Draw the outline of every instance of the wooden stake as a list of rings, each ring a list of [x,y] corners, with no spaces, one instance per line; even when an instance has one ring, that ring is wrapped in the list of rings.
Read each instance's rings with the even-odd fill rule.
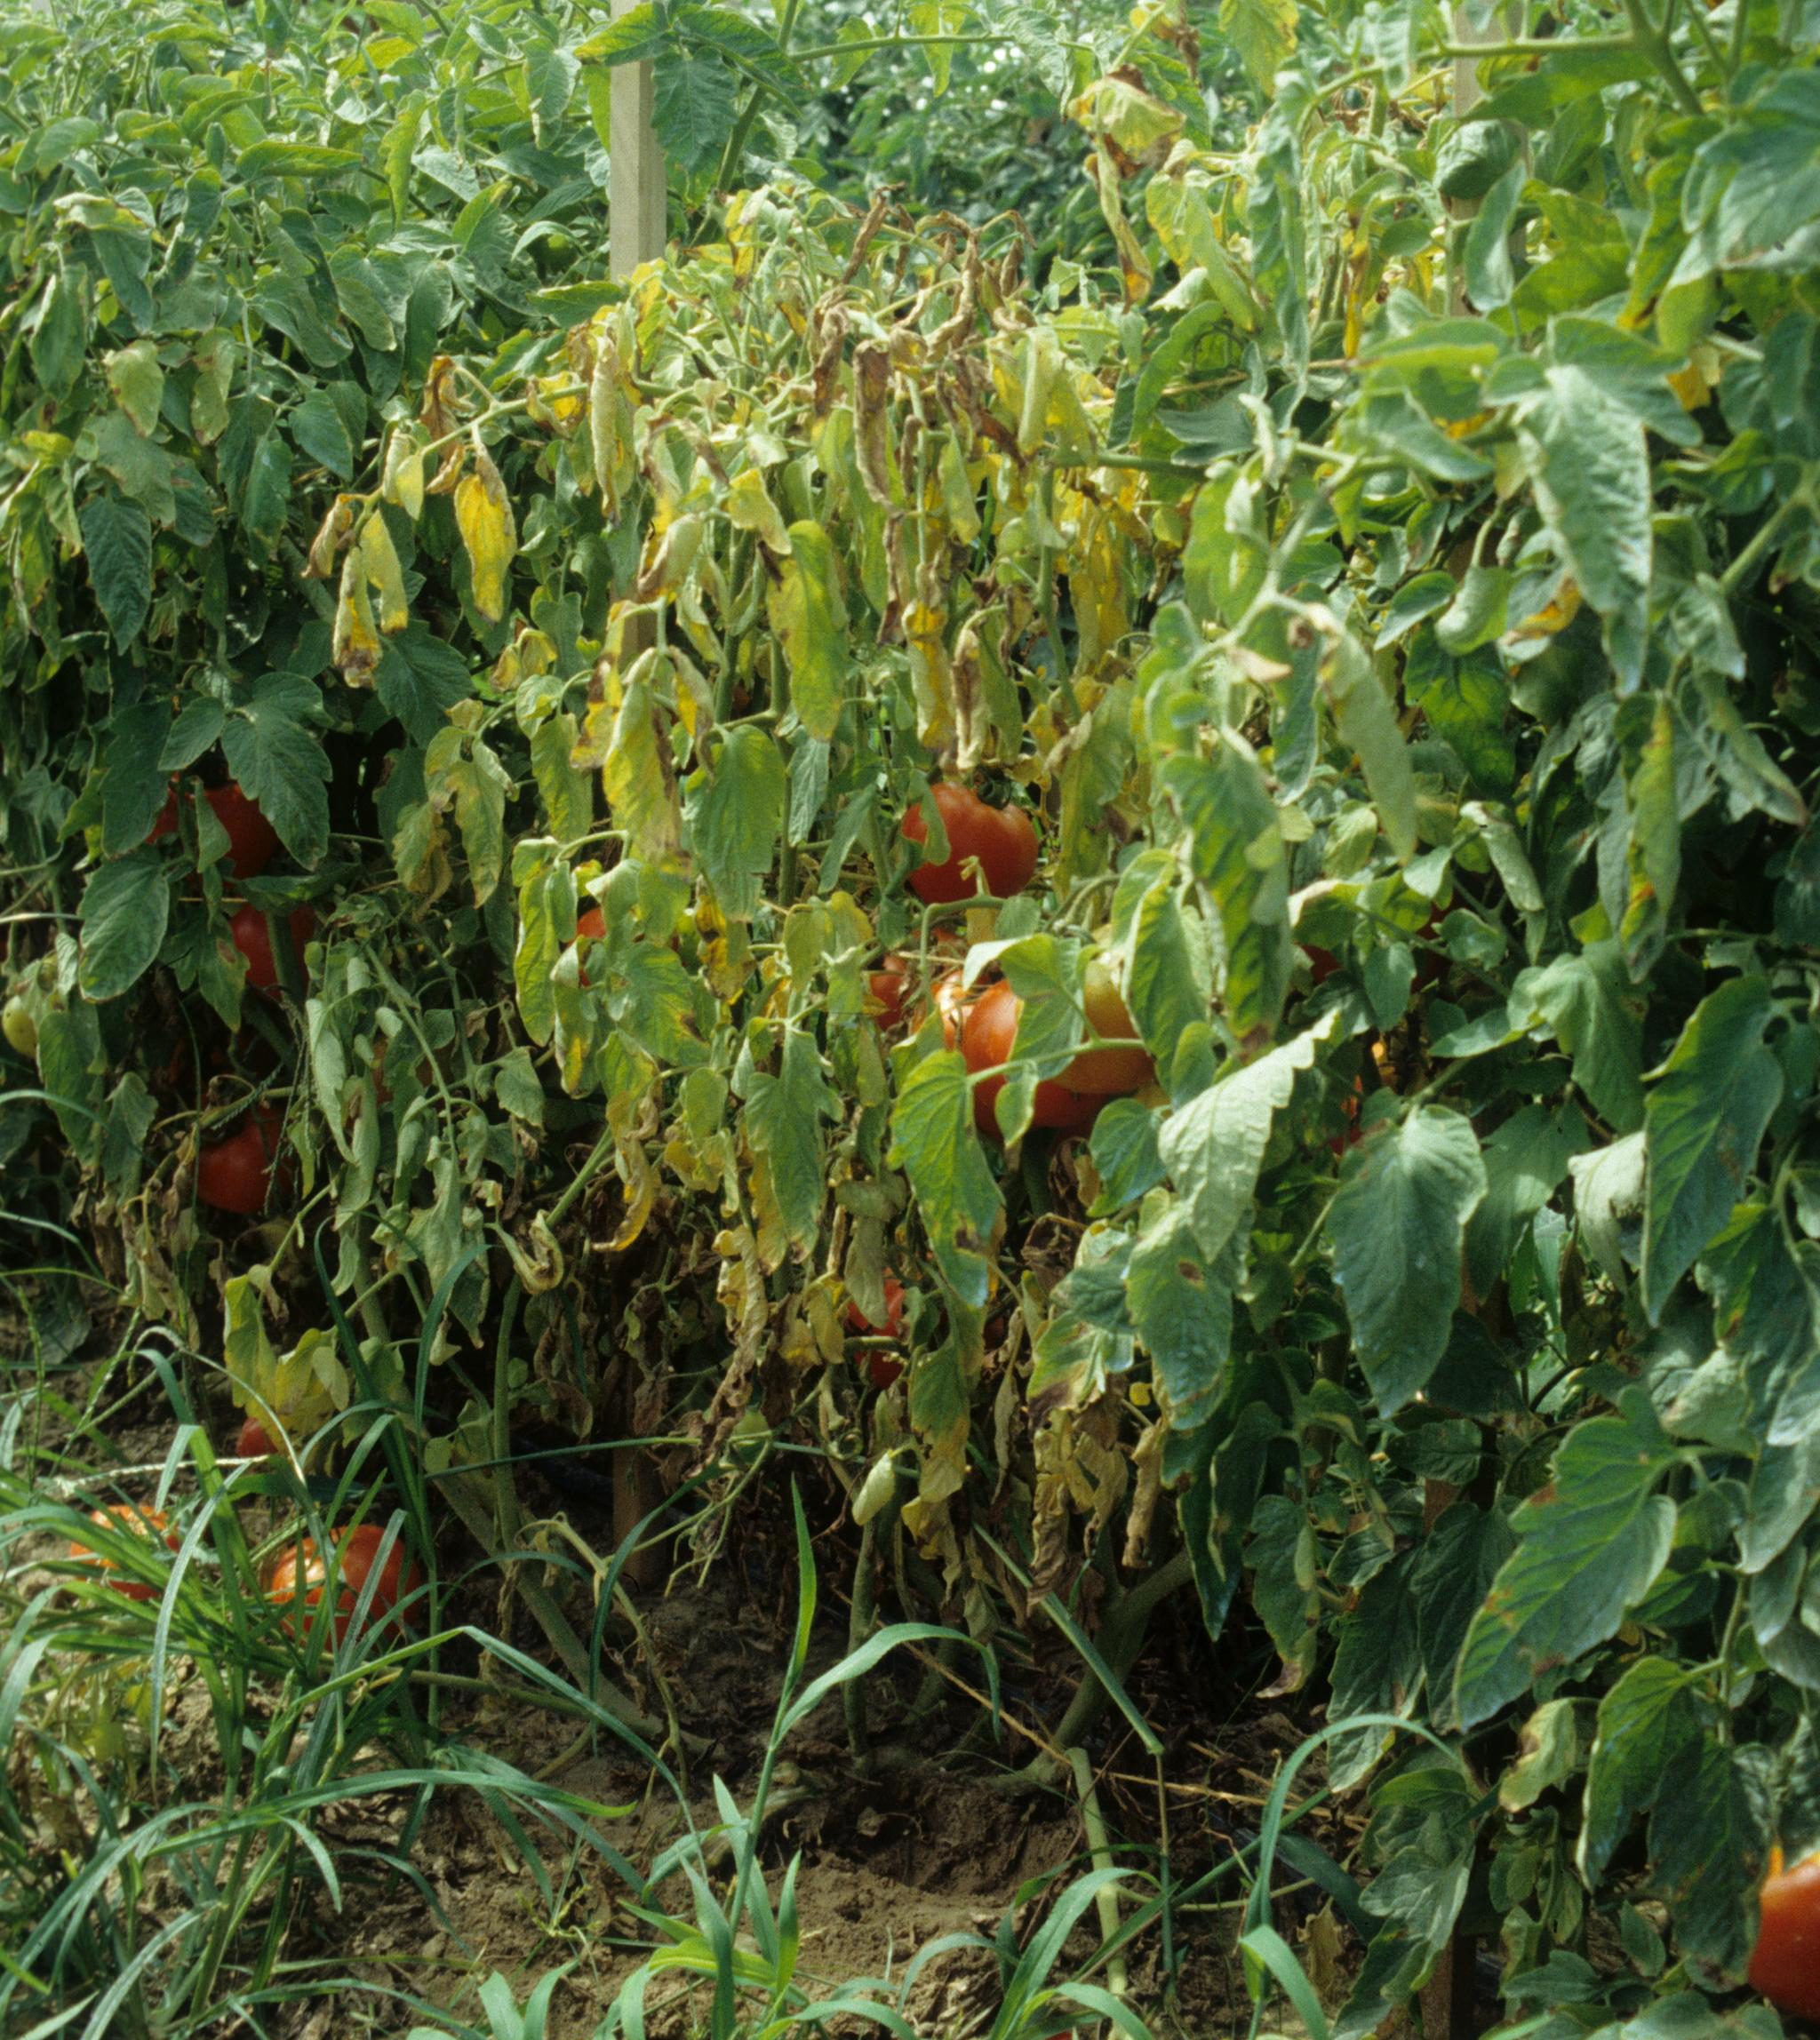
[[[667,213],[664,163],[653,126],[654,69],[650,62],[617,66],[611,75],[610,106],[610,268],[615,277],[630,275],[640,264],[662,254],[666,242]],[[611,0],[611,14],[616,20],[631,11],[635,0]]]

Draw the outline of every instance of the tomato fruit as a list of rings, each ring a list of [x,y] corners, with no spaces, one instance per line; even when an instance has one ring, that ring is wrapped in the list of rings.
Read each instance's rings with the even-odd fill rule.
[[[271,945],[269,924],[265,912],[247,903],[235,911],[229,924],[233,942],[248,962],[246,984],[254,990],[271,991],[279,984],[279,973]],[[288,917],[288,931],[300,966],[304,948],[317,927],[317,918],[313,909],[306,905],[293,909]]]
[[[16,995],[7,999],[0,1011],[0,1027],[9,1046],[19,1055],[28,1059],[36,1059],[37,1042],[37,1028],[34,1018],[24,1000]]]
[[[1010,1059],[1022,1004],[1007,981],[1000,981],[983,992],[966,1012],[960,1047],[970,1071],[977,1073],[999,1067]],[[1065,1130],[1080,1130],[1090,1123],[1104,1098],[1080,1096],[1057,1080],[1042,1080],[1036,1086],[1032,1122],[1034,1126]],[[989,1137],[1000,1137],[994,1104],[1006,1079],[1000,1075],[986,1078],[973,1088],[974,1114],[978,1131]]]
[[[279,1449],[262,1421],[254,1415],[245,1418],[237,1437],[235,1449],[235,1456],[248,1460],[269,1458],[276,1454]]]
[[[339,1573],[339,1590],[333,1618],[333,1633],[338,1645],[347,1635],[362,1590],[373,1569],[385,1531],[379,1525],[363,1524],[336,1540],[335,1552]],[[299,1598],[306,1612],[320,1606],[330,1570],[313,1539],[306,1539],[281,1551],[267,1579],[267,1598],[295,1609]],[[420,1567],[408,1561],[403,1537],[395,1538],[373,1590],[368,1619],[378,1625],[390,1616],[392,1628],[402,1632],[404,1618],[394,1614],[399,1601],[421,1587],[425,1576]],[[296,1635],[293,1615],[286,1614],[284,1627]]]
[[[127,1504],[113,1504],[90,1511],[89,1521],[103,1527],[113,1526],[148,1538],[159,1537],[172,1552],[179,1549],[180,1538],[169,1529],[165,1514]],[[148,1582],[127,1578],[110,1578],[103,1583],[130,1600],[149,1602],[159,1598],[159,1589]],[[70,1557],[106,1574],[116,1571],[116,1563],[79,1541],[71,1542]]]
[[[1820,1852],[1811,1854],[1792,1869],[1784,1869],[1782,1850],[1772,1849],[1768,1873],[1760,1893],[1760,1931],[1749,1971],[1749,1985],[1783,2012],[1804,2020],[1820,2020]]]
[[[969,789],[951,782],[938,782],[930,791],[949,841],[949,857],[940,864],[922,864],[908,875],[911,888],[925,904],[952,903],[972,897],[978,889],[965,868],[969,859],[976,859],[990,894],[1004,899],[1022,890],[1034,874],[1038,859],[1037,837],[1032,818],[1022,808],[994,809]],[[920,845],[927,841],[928,827],[919,805],[905,815],[900,832],[906,840]]]
[[[290,1170],[274,1168],[285,1115],[275,1105],[256,1107],[240,1129],[226,1139],[202,1146],[197,1160],[196,1186],[198,1200],[218,1209],[244,1216],[255,1215],[266,1207],[275,1180],[288,1181]]]
[[[1304,944],[1303,953],[1309,962],[1313,984],[1317,986],[1343,968],[1339,960],[1332,952],[1316,945]]]
[[[849,1326],[858,1333],[894,1339],[901,1338],[905,1314],[906,1288],[897,1278],[887,1273],[882,1281],[886,1307],[885,1323],[881,1327],[865,1318],[856,1303],[850,1300],[846,1312]],[[900,1358],[874,1347],[866,1354],[868,1375],[874,1388],[887,1389],[901,1376],[905,1364]]]
[[[235,783],[204,791],[205,800],[228,834],[229,844],[226,867],[237,880],[256,876],[265,870],[279,846],[276,833],[255,802]],[[179,820],[179,793],[174,783],[147,840],[156,841],[177,831]]]
[[[1086,1049],[1075,1056],[1058,1080],[1065,1088],[1075,1093],[1098,1096],[1128,1095],[1152,1081],[1155,1069],[1150,1055],[1140,1047]],[[1138,1032],[1111,973],[1098,957],[1088,961],[1082,995],[1087,1017],[1097,1035],[1114,1040],[1135,1038]]]
[[[884,957],[882,968],[867,975],[868,997],[873,1015],[882,1031],[891,1032],[904,1024],[910,982],[910,966],[902,956],[893,953]]]

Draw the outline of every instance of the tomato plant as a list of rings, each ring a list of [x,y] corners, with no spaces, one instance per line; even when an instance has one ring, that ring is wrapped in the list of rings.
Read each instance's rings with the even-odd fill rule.
[[[1760,1893],[1760,1929],[1749,1971],[1750,1986],[1784,2012],[1803,2020],[1820,2020],[1820,1852],[1786,1869],[1782,1851],[1776,1848],[1771,1854],[1768,1874]]]
[[[90,1511],[89,1520],[101,1528],[125,1531],[147,1540],[158,1539],[172,1551],[179,1550],[180,1540],[170,1528],[166,1514],[129,1504],[109,1504]],[[161,1590],[147,1581],[109,1576],[104,1582],[115,1592],[140,1603],[158,1599]],[[79,1540],[71,1542],[70,1557],[104,1574],[115,1574],[118,1562]]]
[[[277,1161],[285,1114],[275,1105],[259,1104],[250,1112],[241,1128],[224,1139],[203,1144],[196,1163],[196,1193],[200,1201],[220,1210],[247,1217],[264,1210],[275,1189],[288,1183],[290,1169]]]
[[[275,989],[281,982],[278,966],[272,949],[270,920],[265,912],[249,903],[241,904],[230,919],[230,932],[235,947],[247,960],[246,983],[250,988],[266,992]],[[300,967],[303,950],[316,930],[317,918],[312,907],[301,904],[282,918]]]
[[[976,862],[988,894],[1005,898],[1022,891],[1034,875],[1039,857],[1035,825],[1021,807],[994,808],[970,789],[946,779],[931,786],[931,795],[948,840],[949,854],[943,861],[920,863],[909,874],[910,887],[925,904],[954,903],[972,896],[978,889],[968,869]],[[928,841],[928,825],[919,804],[904,816],[900,829],[905,840],[920,846]]]
[[[361,1592],[372,1572],[387,1532],[379,1525],[363,1524],[335,1538],[331,1561],[325,1560],[314,1540],[307,1538],[281,1550],[267,1576],[267,1598],[287,1610],[284,1626],[295,1635],[323,1600],[332,1569],[339,1585],[331,1624],[337,1645],[344,1640],[352,1623]],[[375,1627],[387,1626],[402,1636],[405,1620],[397,1605],[417,1592],[424,1583],[424,1571],[409,1558],[401,1535],[394,1538],[373,1588],[367,1620]]]

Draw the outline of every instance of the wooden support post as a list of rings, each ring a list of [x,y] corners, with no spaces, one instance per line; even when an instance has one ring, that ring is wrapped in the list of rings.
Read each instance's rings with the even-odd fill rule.
[[[653,127],[654,66],[645,62],[615,67],[611,75],[610,106],[610,267],[612,276],[627,275],[643,262],[662,254],[666,242],[667,215],[664,163]],[[635,0],[611,0],[611,13],[614,20],[631,11]]]

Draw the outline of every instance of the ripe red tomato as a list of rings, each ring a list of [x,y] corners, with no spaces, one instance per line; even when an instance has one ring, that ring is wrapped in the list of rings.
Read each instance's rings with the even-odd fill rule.
[[[1782,1850],[1772,1849],[1768,1873],[1760,1895],[1761,1926],[1748,1974],[1751,1986],[1783,2012],[1807,2020],[1820,2020],[1820,1851],[1811,1854],[1792,1869],[1784,1869]]]
[[[279,1448],[261,1420],[254,1416],[248,1416],[243,1423],[235,1443],[235,1456],[245,1459],[265,1459],[275,1454]]]
[[[215,1208],[244,1216],[254,1215],[263,1209],[276,1181],[281,1188],[289,1181],[290,1170],[274,1166],[284,1120],[283,1110],[267,1104],[255,1108],[239,1130],[226,1139],[202,1146],[197,1160],[196,1189],[199,1200]]]
[[[891,1032],[903,1025],[911,977],[911,967],[903,956],[893,952],[883,958],[881,968],[867,975],[869,1005],[879,1027],[883,1032]]]
[[[961,1048],[969,1069],[976,1073],[1000,1066],[1010,1059],[1022,1003],[1006,981],[998,982],[981,993],[967,1012],[962,1032]],[[1090,1124],[1104,1100],[1100,1096],[1080,1096],[1057,1080],[1042,1080],[1036,1087],[1032,1121],[1034,1126],[1065,1130],[1079,1130]],[[994,1103],[1006,1080],[1001,1075],[987,1078],[975,1086],[973,1093],[976,1126],[987,1137],[1000,1137]]]
[[[347,1635],[361,1592],[374,1565],[384,1534],[380,1525],[364,1524],[337,1538],[335,1549],[339,1577],[332,1629],[338,1645]],[[295,1608],[299,1598],[306,1612],[320,1606],[330,1570],[313,1540],[306,1539],[281,1551],[267,1579],[267,1598]],[[407,1560],[403,1537],[395,1539],[373,1590],[368,1620],[378,1625],[391,1616],[390,1627],[402,1634],[404,1618],[394,1613],[400,1600],[415,1592],[425,1582],[422,1569]],[[294,1636],[302,1625],[288,1614],[283,1625]]]
[[[1130,1095],[1154,1079],[1154,1064],[1148,1053],[1140,1048],[1085,1049],[1066,1068],[1059,1080],[1064,1088],[1076,1093],[1098,1096]],[[1136,1038],[1138,1030],[1106,966],[1097,957],[1088,962],[1082,995],[1086,1015],[1095,1032],[1108,1040]]]
[[[204,790],[204,798],[228,835],[229,846],[227,865],[232,876],[242,879],[259,875],[268,865],[278,846],[277,834],[255,802],[235,783],[222,787]],[[147,840],[155,841],[176,831],[179,820],[179,794],[174,783]]]
[[[850,1300],[845,1315],[851,1328],[859,1334],[897,1339],[902,1337],[906,1293],[903,1284],[889,1273],[883,1277],[882,1287],[886,1305],[886,1320],[882,1327],[865,1318],[856,1303]],[[869,1377],[874,1388],[886,1389],[900,1377],[904,1370],[903,1359],[875,1347],[868,1350],[866,1357]]]
[[[1343,968],[1334,952],[1317,945],[1305,944],[1302,951],[1310,964],[1313,984],[1317,986]]]
[[[168,1519],[164,1513],[127,1504],[112,1504],[90,1511],[88,1520],[104,1527],[113,1526],[148,1538],[159,1537],[172,1552],[179,1549],[180,1538],[168,1528]],[[148,1582],[125,1578],[110,1578],[103,1583],[125,1598],[142,1603],[158,1599],[159,1590]],[[70,1557],[106,1574],[116,1570],[115,1562],[78,1540],[71,1542]]]
[[[976,858],[990,894],[1004,899],[1022,890],[1034,874],[1038,859],[1037,833],[1028,813],[1020,808],[994,809],[965,786],[941,781],[930,792],[948,839],[951,852],[945,863],[921,865],[908,875],[911,888],[925,904],[951,903],[973,897],[978,888],[965,868],[967,860]],[[904,816],[900,829],[905,840],[920,844],[927,841],[928,829],[919,804]]]
[[[240,906],[230,920],[230,933],[235,944],[247,960],[247,986],[266,992],[276,987],[280,980],[271,945],[267,914],[249,903]],[[288,917],[289,934],[300,967],[304,947],[315,933],[318,920],[313,909],[307,905],[295,908]]]

